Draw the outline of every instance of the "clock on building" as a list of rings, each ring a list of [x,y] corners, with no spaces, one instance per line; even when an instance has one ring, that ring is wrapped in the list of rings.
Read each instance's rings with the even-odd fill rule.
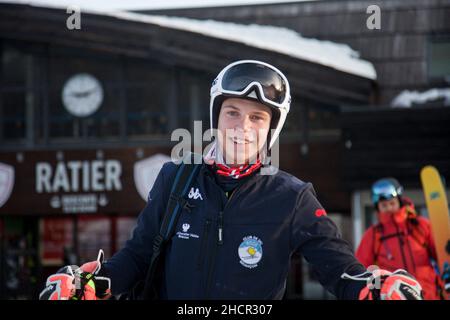
[[[69,78],[64,85],[62,93],[62,100],[67,111],[76,116],[81,117],[89,116],[98,110],[103,100],[103,89],[101,83],[92,75],[85,73],[80,73]]]

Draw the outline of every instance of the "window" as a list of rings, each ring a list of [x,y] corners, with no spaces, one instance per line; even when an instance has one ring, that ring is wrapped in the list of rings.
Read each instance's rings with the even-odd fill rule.
[[[89,142],[122,141],[126,139],[146,140],[166,138],[174,128],[183,128],[193,130],[193,121],[202,121],[202,131],[209,129],[209,91],[213,75],[199,71],[171,67],[154,60],[132,58],[124,56],[100,54],[93,51],[59,46],[5,42],[0,44],[0,141],[11,140],[11,144],[23,143],[38,144],[59,144],[63,143],[82,144]],[[98,109],[85,116],[77,116],[75,111],[63,101],[63,93],[69,81],[84,74],[88,74],[97,80],[103,93]],[[86,91],[74,88],[70,96],[79,96],[77,104],[80,109],[87,104],[81,97]]]
[[[429,45],[428,68],[428,74],[429,78],[433,78],[444,79],[448,82],[450,82],[450,39],[434,39],[430,41]]]
[[[183,70],[180,74],[179,79],[179,87],[178,85],[179,99],[177,104],[178,128],[184,128],[190,131],[194,129],[194,121],[202,121],[202,131],[204,132],[210,128],[209,113],[209,107],[210,89],[212,81],[215,77],[192,71]]]
[[[303,97],[295,96],[292,100],[290,111],[287,117],[285,126],[283,130],[282,135],[298,140],[306,139],[307,140],[313,140],[334,139],[339,136],[339,108],[336,106],[309,100]]]
[[[0,299],[31,299],[39,294],[38,281],[39,269],[39,254],[36,245],[39,237],[36,217],[28,217],[6,216],[1,218],[3,226],[3,232],[0,231],[0,245],[1,249],[0,256],[0,292]]]
[[[15,140],[24,139],[26,134],[25,129],[25,96],[23,90],[21,89],[12,90],[4,89],[2,93],[2,100],[1,104],[2,108],[3,128],[3,138],[6,140]]]
[[[2,80],[4,85],[7,86],[24,87],[26,83],[26,54],[18,48],[11,45],[4,44],[2,49]]]
[[[25,53],[17,48],[9,45],[4,44],[1,48],[1,63],[0,68],[1,72],[0,87],[0,117],[2,120],[0,124],[0,137],[7,141],[10,140],[16,141],[26,138],[26,100],[27,84],[32,80],[27,77],[26,67],[29,63],[30,57]],[[31,99],[28,104],[32,103]]]
[[[139,137],[153,135],[160,135],[168,133],[169,127],[169,117],[170,89],[172,72],[158,64],[147,61],[127,61],[125,64],[125,79],[124,83],[127,109],[127,135],[133,137]]]

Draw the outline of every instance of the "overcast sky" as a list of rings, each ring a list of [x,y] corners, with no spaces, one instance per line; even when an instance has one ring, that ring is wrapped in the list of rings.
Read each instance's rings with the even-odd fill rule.
[[[290,2],[313,1],[315,0],[220,0],[141,0],[27,0],[0,0],[0,2],[17,2],[21,3],[48,4],[59,6],[63,6],[76,5],[82,8],[121,10],[155,9],[198,7],[234,5],[253,4],[276,3]]]

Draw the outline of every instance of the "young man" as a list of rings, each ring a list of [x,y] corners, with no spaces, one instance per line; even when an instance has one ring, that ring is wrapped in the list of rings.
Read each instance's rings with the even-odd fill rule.
[[[355,258],[348,243],[342,239],[334,223],[328,218],[324,209],[316,198],[312,184],[304,182],[281,170],[267,171],[275,174],[261,174],[268,161],[268,155],[282,128],[290,107],[290,88],[286,77],[275,67],[260,61],[246,60],[232,63],[222,70],[214,81],[211,90],[210,115],[211,129],[218,129],[216,143],[207,154],[192,187],[198,196],[187,199],[190,209],[181,212],[175,232],[163,256],[162,279],[158,292],[160,299],[281,299],[284,293],[291,255],[297,250],[313,265],[321,284],[340,299],[369,299],[420,298],[420,285],[405,273],[379,273],[372,276]],[[145,278],[152,253],[152,241],[158,233],[177,168],[173,162],[164,165],[150,193],[148,203],[140,215],[132,237],[121,250],[100,267],[99,262],[92,262],[80,267],[83,271],[107,277],[111,280],[113,294],[120,294],[128,291],[139,281]],[[366,287],[366,279],[380,278],[381,288]]]
[[[394,271],[398,269],[404,269],[416,277],[422,286],[425,299],[440,299],[444,297],[443,284],[430,262],[437,259],[429,221],[425,218],[417,215],[413,204],[409,199],[402,195],[403,189],[399,182],[393,178],[384,178],[375,182],[372,186],[372,200],[376,210],[379,222],[371,227],[366,231],[358,248],[356,256],[365,266],[376,265],[381,268],[390,271]]]

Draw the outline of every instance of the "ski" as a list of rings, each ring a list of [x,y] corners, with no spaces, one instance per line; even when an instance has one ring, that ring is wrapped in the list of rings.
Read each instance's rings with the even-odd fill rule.
[[[446,249],[447,244],[450,239],[450,222],[447,198],[444,186],[438,171],[434,166],[425,166],[421,171],[420,175],[427,207],[436,249],[438,264],[441,273],[444,262],[450,263],[450,256]]]

